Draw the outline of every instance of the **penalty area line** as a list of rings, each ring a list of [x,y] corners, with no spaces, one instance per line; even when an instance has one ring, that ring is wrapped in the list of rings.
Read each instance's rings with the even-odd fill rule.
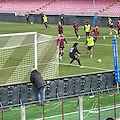
[[[94,69],[106,71],[110,71],[112,70],[101,68],[93,67],[87,66],[83,66],[86,68]],[[67,65],[68,67],[68,64],[64,63],[58,63],[62,65]],[[78,65],[72,64],[70,66],[78,67]]]

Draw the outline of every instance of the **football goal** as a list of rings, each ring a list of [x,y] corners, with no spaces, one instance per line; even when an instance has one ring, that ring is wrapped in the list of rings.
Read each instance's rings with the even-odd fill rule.
[[[48,35],[39,34],[36,32],[26,32],[28,33],[24,33],[6,34],[0,35],[0,73],[1,78],[0,80],[0,84],[8,84],[25,82],[29,81],[29,80],[31,69],[34,66],[41,73],[43,78],[45,79],[49,79],[58,77],[59,75],[59,65],[58,63],[59,61],[57,57],[58,53],[58,49],[56,47],[56,37],[55,37]]]

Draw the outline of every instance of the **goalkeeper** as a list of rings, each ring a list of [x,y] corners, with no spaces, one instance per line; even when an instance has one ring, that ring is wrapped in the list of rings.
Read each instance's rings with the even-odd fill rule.
[[[81,66],[81,64],[79,58],[78,59],[75,55],[81,56],[79,55],[82,54],[82,53],[78,51],[77,47],[78,43],[74,43],[74,44],[71,48],[69,53],[69,57],[72,58],[72,59],[69,64],[69,67],[73,61],[76,60],[78,63],[80,68],[84,68],[84,66]]]

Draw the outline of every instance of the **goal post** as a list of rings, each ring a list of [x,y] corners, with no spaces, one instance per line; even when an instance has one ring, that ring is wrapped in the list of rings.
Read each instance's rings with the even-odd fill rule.
[[[50,79],[55,78],[59,76],[59,61],[57,57],[58,51],[58,50],[56,47],[56,40],[57,38],[53,36],[41,34],[39,34],[36,32],[28,32],[24,33],[6,34],[0,35],[0,64],[0,75],[1,77],[0,84],[11,84],[15,83],[28,82],[30,77],[31,68],[34,66],[41,73],[43,78],[46,79]]]

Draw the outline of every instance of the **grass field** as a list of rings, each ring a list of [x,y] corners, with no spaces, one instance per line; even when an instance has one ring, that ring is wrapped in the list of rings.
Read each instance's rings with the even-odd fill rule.
[[[87,119],[93,120],[97,120],[98,118],[98,97],[96,94],[95,96],[91,98],[88,96],[84,96],[83,99],[83,116],[84,120],[89,120]],[[101,120],[105,120],[108,116],[110,117],[114,117],[114,108],[112,108],[114,105],[114,97],[113,92],[108,93],[110,94],[102,93],[100,95],[100,111],[101,109],[100,116]],[[67,120],[71,119],[74,120],[78,120],[79,118],[79,114],[78,109],[79,111],[78,102],[78,97],[73,98],[63,99],[63,103],[64,119]],[[60,100],[55,100],[57,101],[53,101],[45,102],[44,112],[45,116],[45,120],[62,120],[62,116],[61,114],[62,112],[61,107],[62,109]],[[27,106],[27,104],[25,110],[26,120],[42,120],[42,108],[41,106],[33,105]],[[20,107],[16,107],[18,108],[6,109],[4,109],[4,115],[3,113],[4,119],[5,120],[7,120],[9,117],[9,120],[19,120],[20,118]],[[116,105],[119,105],[119,108],[117,109],[116,110],[116,117],[119,118],[120,116],[120,104],[119,104],[120,94],[116,94]]]
[[[81,38],[80,40],[77,40],[76,35],[75,37],[74,31],[71,25],[64,25],[63,27],[65,36],[70,46],[68,48],[65,44],[65,53],[62,61],[59,61],[60,65],[59,66],[59,74],[60,78],[62,76],[77,75],[90,73],[106,71],[112,70],[114,69],[113,60],[112,42],[112,38],[114,38],[114,33],[110,37],[109,33],[108,28],[104,27],[99,27],[100,32],[100,36],[98,38],[93,51],[93,57],[91,60],[89,54],[86,54],[86,50],[87,46],[85,44],[84,46],[85,40],[85,33],[81,25],[79,28],[79,32],[78,33],[80,34]],[[4,22],[0,22],[0,34],[16,33],[25,32],[37,32],[41,34],[51,35],[53,36],[57,36],[57,25],[51,25],[51,28],[46,31],[44,25],[38,24],[33,24],[29,26],[26,25],[26,23],[22,23]],[[72,100],[70,99],[66,100],[64,106],[64,111],[66,114],[69,113],[76,112],[75,114],[65,115],[65,120],[77,120],[78,118],[78,111],[77,98],[73,98]],[[84,69],[80,69],[77,62],[75,61],[69,68],[68,63],[70,62],[69,53],[70,47],[76,42],[78,42],[78,50],[84,53],[79,57],[82,64],[82,65],[86,67]],[[29,120],[34,120],[42,117],[42,107],[40,106],[30,106],[26,107],[26,119]],[[58,102],[46,103],[49,105],[45,106],[45,110],[47,111],[45,114],[46,117],[52,116],[59,115],[61,114],[61,110],[60,108],[61,104],[57,101]],[[4,110],[4,119],[7,120],[15,120],[19,120],[20,118],[20,110],[19,108],[15,108],[11,110]],[[85,111],[87,109],[91,109],[92,105],[96,102],[95,97],[92,102],[86,98],[86,102],[84,107]],[[109,95],[105,94],[105,98],[103,95],[103,101],[102,105],[104,106],[108,106],[114,103],[112,102],[108,103],[111,97],[109,99]],[[89,114],[93,120],[98,118],[97,114]],[[119,50],[120,43],[120,39],[119,37],[117,38],[118,42],[118,55],[120,55],[120,48]],[[50,118],[47,120],[59,120],[62,118],[60,117],[56,118]],[[102,63],[97,63],[97,59],[100,59],[98,58],[102,59]],[[85,118],[84,119],[84,120],[88,120],[89,116]],[[18,62],[19,56],[16,60],[16,64]],[[104,41],[103,36],[107,36],[106,37]],[[104,120],[106,116],[105,115],[103,119],[100,120]],[[119,102],[119,96],[118,98],[118,104]],[[87,114],[89,113],[85,113],[85,117]],[[51,108],[56,108],[52,110],[51,109]],[[108,113],[103,112],[105,113],[103,114],[108,114]],[[109,111],[109,116],[111,114]],[[34,114],[31,113],[35,112],[34,113]],[[106,101],[108,102],[103,102]]]
[[[116,33],[113,33],[113,35],[109,35],[109,33],[108,28],[104,27],[99,27],[100,32],[100,36],[98,38],[96,43],[94,47],[93,56],[93,57],[91,60],[89,54],[86,54],[86,50],[87,46],[85,44],[84,46],[85,40],[85,33],[81,25],[79,28],[79,32],[78,33],[80,34],[81,38],[80,40],[77,40],[73,29],[71,25],[64,25],[63,27],[65,36],[70,46],[68,48],[65,44],[65,53],[61,62],[60,60],[60,65],[59,76],[64,76],[73,75],[90,73],[97,72],[112,70],[114,69],[113,62],[112,42],[112,38],[114,38],[114,34]],[[38,24],[26,25],[26,23],[20,23],[4,22],[0,22],[1,27],[0,30],[0,34],[12,33],[29,32],[33,32],[35,31],[41,34],[45,34],[55,36],[57,36],[57,25],[51,25],[51,28],[46,31],[44,25]],[[70,47],[76,42],[78,42],[78,48],[80,52],[83,52],[83,54],[79,57],[82,64],[82,65],[86,67],[83,69],[79,69],[81,68],[77,67],[78,64],[75,60],[73,63],[71,67],[67,66],[71,59],[69,57],[69,53]],[[120,54],[119,46],[120,42],[119,40],[120,38],[116,38],[118,39],[118,54]],[[100,59],[98,58],[102,59],[102,63],[97,63],[97,59]],[[103,36],[106,36],[106,38],[104,41]]]

